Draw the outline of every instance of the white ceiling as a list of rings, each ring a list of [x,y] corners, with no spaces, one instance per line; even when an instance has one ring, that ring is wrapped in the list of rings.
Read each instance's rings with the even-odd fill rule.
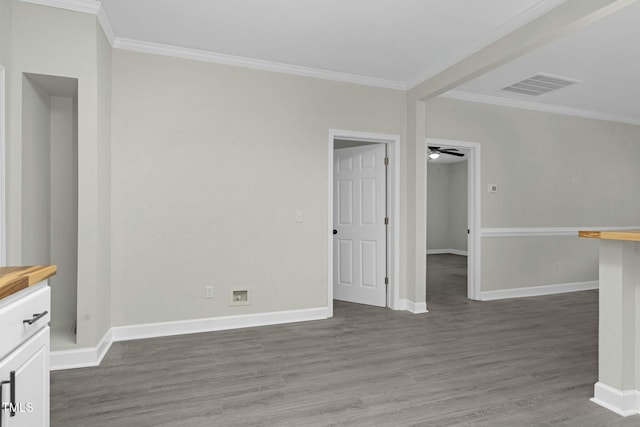
[[[100,0],[114,34],[114,46],[170,54],[192,49],[187,57],[201,58],[201,53],[213,55],[208,60],[306,75],[311,75],[402,89],[410,88],[565,2],[566,0],[208,0]],[[623,9],[464,84],[444,96],[617,120],[640,124],[640,86],[636,82],[640,69],[640,0]],[[538,73],[552,74],[582,81],[573,86],[535,97],[499,91],[503,87]]]
[[[563,2],[563,0],[277,0],[101,0],[116,37],[217,53],[380,79],[411,85],[433,75]]]
[[[610,115],[623,120],[640,123],[640,85],[638,81],[640,74],[640,2],[636,2],[615,13],[496,69],[455,89],[454,96],[469,94],[484,97],[497,97],[503,100],[532,102],[549,106],[558,106],[587,111],[601,113],[604,117]],[[530,96],[501,91],[501,88],[541,72],[581,81],[581,83],[539,96]]]

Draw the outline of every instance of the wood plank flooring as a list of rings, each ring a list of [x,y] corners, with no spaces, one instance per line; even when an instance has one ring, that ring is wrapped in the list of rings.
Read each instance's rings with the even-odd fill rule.
[[[592,291],[541,297],[476,303],[466,299],[466,258],[453,255],[428,256],[428,313],[419,315],[354,304],[335,302],[335,317],[329,320],[115,343],[100,367],[54,372],[51,376],[52,426],[455,426],[639,426],[640,416],[622,418],[590,402],[597,375],[597,291]]]

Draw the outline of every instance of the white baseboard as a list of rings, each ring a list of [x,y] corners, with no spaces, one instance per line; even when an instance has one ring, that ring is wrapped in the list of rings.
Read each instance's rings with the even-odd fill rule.
[[[405,299],[400,299],[394,308],[397,310],[401,310],[408,311],[414,314],[420,314],[428,312],[426,302],[418,303]]]
[[[105,334],[96,347],[83,348],[57,351],[51,351],[50,356],[50,370],[54,371],[59,370],[98,366],[102,361],[111,346],[113,342],[113,332],[110,328]]]
[[[484,291],[480,292],[480,301],[487,301],[514,298],[530,297],[581,291],[598,289],[598,281],[590,281],[588,282],[580,282],[561,284],[557,284],[529,287],[489,291]]]
[[[207,332],[252,327],[326,319],[328,318],[328,309],[320,308],[242,315],[209,318],[135,325],[113,327],[114,341],[121,341],[168,336],[203,332]]]
[[[624,417],[639,414],[640,412],[640,390],[628,390],[622,391],[609,386],[600,382],[597,382],[594,387],[594,396],[591,401]]]
[[[431,250],[426,250],[426,255],[443,254],[451,254],[464,256],[468,256],[468,251],[464,251],[455,249],[429,249]]]
[[[110,328],[96,347],[82,348],[77,349],[51,352],[50,366],[52,371],[66,369],[97,366],[100,364],[113,342],[158,337],[252,327],[328,319],[328,308],[318,308],[244,315],[208,318],[115,327]]]

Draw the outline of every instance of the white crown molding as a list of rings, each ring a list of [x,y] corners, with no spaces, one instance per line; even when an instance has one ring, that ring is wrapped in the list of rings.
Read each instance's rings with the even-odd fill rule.
[[[624,226],[622,227],[538,227],[504,228],[481,228],[481,238],[525,237],[559,236],[569,236],[578,237],[578,231],[596,231],[630,229],[639,229],[640,227],[636,226]]]
[[[494,96],[470,93],[456,90],[451,90],[438,97],[486,104],[544,112],[567,115],[592,119],[608,121],[636,125],[640,125],[640,119],[592,111],[569,107],[544,104],[534,102]]]
[[[598,289],[599,285],[599,281],[590,281],[586,282],[579,282],[560,284],[556,284],[537,286],[498,290],[480,292],[480,301],[488,301],[506,299],[527,297],[540,296],[581,291]]]
[[[52,7],[67,10],[83,13],[91,14],[96,16],[111,46],[113,46],[115,39],[115,35],[113,31],[109,20],[102,6],[101,1],[97,0],[20,0],[23,2]]]
[[[355,84],[403,91],[406,90],[406,84],[402,82],[357,75],[324,70],[275,62],[218,53],[136,40],[116,37],[113,47],[115,48],[192,60],[240,67],[287,74]]]
[[[112,27],[100,1],[96,0],[20,0],[25,2],[96,15],[110,44],[114,48],[200,61],[280,73],[321,79],[374,87],[403,91],[408,90],[405,82],[377,78],[366,76],[331,71],[249,58],[149,42],[117,37],[114,33]]]
[[[20,0],[24,2],[47,6],[90,14],[97,15],[101,7],[101,2],[98,0]]]
[[[103,7],[100,7],[97,14],[97,18],[110,45],[113,47],[115,42],[116,37],[109,20],[105,12]]]

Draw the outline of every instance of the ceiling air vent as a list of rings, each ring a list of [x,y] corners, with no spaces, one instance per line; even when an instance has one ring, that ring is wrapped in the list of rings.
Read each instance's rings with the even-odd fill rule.
[[[531,77],[503,88],[500,90],[535,96],[548,93],[580,82],[581,81],[545,74],[538,74]]]

